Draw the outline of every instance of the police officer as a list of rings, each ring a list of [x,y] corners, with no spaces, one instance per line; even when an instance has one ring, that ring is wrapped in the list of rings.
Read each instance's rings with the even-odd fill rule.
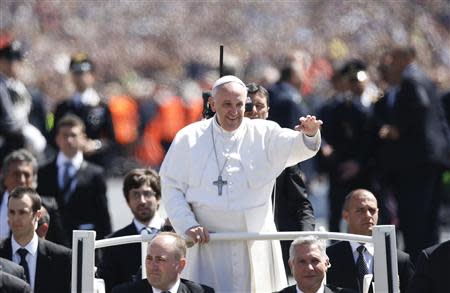
[[[46,115],[44,105],[44,101],[45,97],[36,89],[32,89],[26,86],[19,78],[19,74],[24,56],[24,52],[21,42],[13,39],[8,36],[3,36],[4,40],[0,46],[0,160],[9,153],[14,150],[25,147],[36,155],[40,155],[46,146],[46,140],[43,135],[45,132],[45,123]]]
[[[54,118],[55,126],[61,118],[66,114],[70,113],[76,115],[82,119],[85,124],[86,128],[87,141],[85,145],[84,152],[86,159],[104,167],[108,167],[108,162],[111,162],[111,157],[115,143],[115,138],[111,115],[110,111],[104,97],[99,94],[94,88],[95,78],[95,65],[86,53],[77,53],[72,56],[69,68],[72,80],[75,87],[75,93],[68,99],[57,106]]]

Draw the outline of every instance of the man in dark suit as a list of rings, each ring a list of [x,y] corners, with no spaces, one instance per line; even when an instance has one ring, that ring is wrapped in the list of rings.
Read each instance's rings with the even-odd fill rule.
[[[10,236],[10,228],[7,221],[8,201],[9,195],[13,189],[20,186],[23,187],[31,187],[35,184],[38,165],[37,161],[31,153],[24,149],[19,149],[8,154],[3,161],[2,172],[2,191],[0,195],[0,239],[4,239]]]
[[[441,103],[433,83],[419,67],[415,60],[416,54],[414,49],[410,47],[395,47],[389,53],[389,61],[387,62],[389,73],[396,84],[392,109],[393,119],[391,125],[386,125],[385,130],[392,143],[392,187],[398,203],[398,212],[400,223],[400,227],[405,243],[405,249],[414,261],[421,250],[437,243],[438,239],[438,207],[441,194],[442,174],[444,167],[449,164],[449,133]]]
[[[25,65],[23,62],[25,53],[21,42],[8,37],[2,34],[2,41],[0,45],[0,136],[1,140],[0,145],[0,160],[3,160],[5,156],[14,150],[25,147],[32,151],[37,156],[43,153],[46,146],[45,131],[39,124],[39,118],[45,117],[44,104],[42,98],[37,96],[38,90],[28,88],[20,79],[20,69]]]
[[[10,195],[8,203],[8,222],[11,228],[12,233],[12,237],[4,240],[0,243],[0,256],[11,260],[21,265],[24,269],[27,280],[35,293],[54,292],[70,292],[71,278],[71,251],[63,246],[39,238],[35,232],[35,228],[40,215],[41,202],[38,194],[33,189],[25,187],[17,187]]]
[[[327,248],[327,253],[330,259],[331,266],[327,275],[327,283],[342,287],[350,288],[354,290],[362,291],[362,275],[360,275],[358,268],[361,260],[366,269],[365,274],[373,273],[374,249],[373,244],[368,243],[362,244],[356,242],[340,241]],[[345,199],[344,208],[342,215],[348,226],[348,233],[371,236],[373,226],[377,225],[378,217],[378,207],[376,198],[370,191],[362,189],[357,189],[348,194]],[[397,250],[398,270],[400,281],[400,291],[404,293],[414,272],[414,267],[410,260],[409,255],[401,251]]]
[[[140,293],[158,292],[173,293],[211,293],[215,291],[212,288],[186,280],[180,278],[181,273],[187,264],[186,257],[186,242],[178,235],[171,232],[162,232],[155,236],[149,244],[147,252],[146,262],[147,278],[133,282],[120,285],[113,289],[112,293],[125,293],[129,292]]]
[[[393,107],[395,100],[397,81],[393,79],[388,69],[390,60],[389,54],[385,53],[380,58],[378,66],[378,71],[382,80],[380,85],[383,90],[383,95],[374,105],[371,120],[371,139],[370,148],[371,160],[377,163],[373,165],[373,175],[374,184],[373,191],[377,197],[379,203],[380,213],[379,224],[392,224],[397,222],[396,211],[392,204],[394,197],[391,184],[393,176],[391,169],[395,154],[393,150],[393,143],[391,135],[395,135],[395,133],[389,133],[389,129],[393,122]]]
[[[94,63],[86,53],[77,53],[72,56],[69,68],[75,91],[71,97],[57,105],[55,112],[55,125],[67,114],[77,115],[85,123],[86,141],[84,148],[86,159],[105,168],[111,165],[112,158],[115,141],[115,135],[112,120],[112,116],[104,97],[97,93],[94,88],[95,80],[95,67]],[[55,131],[52,136],[57,136]]]
[[[149,169],[133,169],[125,176],[123,186],[123,193],[129,208],[134,216],[134,218],[130,224],[108,236],[108,238],[132,235],[145,234],[157,234],[161,229],[163,222],[158,213],[159,203],[161,196],[160,176],[153,170]],[[118,284],[132,281],[133,276],[137,273],[141,265],[141,243],[130,244],[115,246],[102,249],[101,261],[98,265],[98,276],[105,281],[106,292],[110,292],[113,287]]]
[[[302,70],[300,65],[293,62],[283,67],[280,71],[280,80],[269,89],[270,97],[271,97],[270,104],[271,112],[270,110],[269,119],[278,123],[281,127],[292,128],[298,124],[298,117],[305,116],[310,112],[300,93],[300,90],[302,82]]]
[[[30,287],[28,283],[25,281],[12,275],[0,270],[0,293],[30,293],[32,292]]]
[[[348,60],[335,76],[335,82],[342,83],[342,90],[347,90],[351,94],[340,94],[335,96],[331,102],[326,104],[320,109],[319,114],[324,123],[321,131],[325,142],[321,152],[323,166],[329,177],[329,190],[328,194],[329,202],[329,230],[335,232],[340,231],[341,216],[343,203],[346,195],[354,188],[370,188],[370,168],[367,168],[369,155],[368,134],[370,118],[369,108],[362,104],[361,99],[364,89],[359,78],[367,76],[365,65],[359,60]]]
[[[325,285],[324,281],[325,275],[330,265],[328,257],[326,253],[324,243],[313,236],[295,238],[290,247],[290,253],[289,264],[294,277],[296,281],[296,285],[289,286],[278,292],[281,293],[296,293],[300,291],[304,293],[314,293],[318,292],[331,293],[336,292],[349,293],[354,291],[337,287],[330,285]]]
[[[7,206],[9,194],[15,187],[24,187],[35,188],[37,184],[38,163],[35,157],[28,151],[24,149],[19,149],[12,152],[5,157],[2,168],[3,174],[2,181],[2,185],[0,189],[0,240],[10,236],[10,229],[7,220]],[[64,237],[61,219],[57,205],[53,198],[41,196],[42,205],[45,206],[52,218],[52,224],[48,231],[48,240],[61,244],[63,244]]]
[[[56,140],[59,150],[57,157],[53,160],[39,169],[38,182],[38,192],[55,198],[58,204],[66,234],[67,241],[71,246],[72,230],[95,230],[97,233],[97,239],[102,239],[111,232],[111,225],[106,194],[106,184],[102,168],[86,161],[83,156],[82,150],[85,143],[84,124],[78,116],[71,115],[67,115],[60,120],[56,126]]]
[[[450,292],[450,284],[448,281],[448,265],[450,262],[450,240],[449,240],[423,250],[419,256],[416,265],[416,271],[411,281],[407,293],[439,293]]]

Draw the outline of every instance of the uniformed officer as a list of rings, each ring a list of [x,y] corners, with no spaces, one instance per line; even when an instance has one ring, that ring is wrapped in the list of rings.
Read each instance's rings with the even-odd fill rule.
[[[86,128],[87,141],[84,150],[84,154],[87,160],[91,161],[104,167],[108,167],[115,144],[115,138],[111,114],[106,101],[105,97],[101,96],[94,88],[95,78],[95,65],[86,53],[77,53],[72,56],[69,68],[73,83],[75,87],[75,93],[68,99],[58,105],[55,112],[54,121],[54,125],[66,114],[71,113],[80,117],[85,124]]]

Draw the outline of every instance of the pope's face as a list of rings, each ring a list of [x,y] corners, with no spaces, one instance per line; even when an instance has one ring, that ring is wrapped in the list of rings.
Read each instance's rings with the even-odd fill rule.
[[[225,84],[219,89],[215,95],[212,100],[211,106],[216,115],[218,122],[224,130],[229,131],[233,131],[237,129],[241,124],[244,116],[246,96],[247,92],[245,88],[241,85],[234,82],[229,83]]]

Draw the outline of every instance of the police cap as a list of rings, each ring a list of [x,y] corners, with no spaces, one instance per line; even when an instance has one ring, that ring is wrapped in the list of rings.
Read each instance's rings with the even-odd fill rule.
[[[77,53],[72,56],[71,59],[70,63],[69,68],[72,73],[77,73],[77,74],[81,73],[90,72],[94,70],[94,66],[93,62],[89,59],[88,55],[84,53]]]

